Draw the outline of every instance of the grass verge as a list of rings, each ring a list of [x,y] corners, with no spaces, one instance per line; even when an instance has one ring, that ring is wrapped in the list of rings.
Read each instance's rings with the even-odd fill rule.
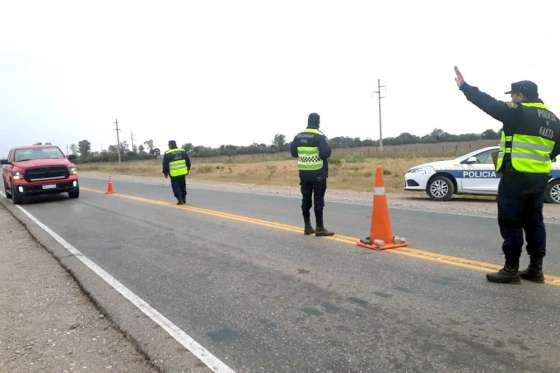
[[[296,161],[292,159],[255,161],[248,158],[238,161],[233,157],[220,161],[210,158],[194,158],[190,178],[194,180],[227,182],[266,185],[293,186],[298,184],[299,180]],[[358,191],[371,191],[373,183],[374,172],[376,165],[383,165],[386,187],[389,192],[398,192],[403,190],[404,184],[404,174],[410,168],[422,163],[430,162],[444,158],[409,157],[405,158],[366,158],[360,155],[351,154],[343,156],[334,156],[329,163],[329,187],[334,189]],[[161,176],[161,160],[147,160],[145,161],[131,161],[120,164],[114,163],[88,163],[79,165],[81,171],[95,171],[116,175],[151,176]]]

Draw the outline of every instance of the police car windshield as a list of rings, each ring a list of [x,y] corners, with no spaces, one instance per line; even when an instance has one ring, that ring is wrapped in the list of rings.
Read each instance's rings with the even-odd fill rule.
[[[36,148],[24,149],[16,150],[15,157],[15,162],[20,162],[32,160],[45,159],[64,159],[65,157],[58,147],[49,147],[47,148]]]
[[[456,160],[461,161],[467,160],[471,157],[483,157],[487,152],[490,157],[491,157],[492,152],[496,152],[500,149],[497,147],[490,147],[492,148],[487,148],[479,149],[477,150],[456,158]]]

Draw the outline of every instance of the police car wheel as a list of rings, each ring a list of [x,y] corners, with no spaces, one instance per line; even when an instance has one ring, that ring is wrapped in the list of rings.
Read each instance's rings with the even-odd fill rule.
[[[547,185],[545,196],[546,201],[550,203],[555,203],[560,204],[560,180],[555,180]]]
[[[452,181],[448,178],[444,176],[436,176],[430,180],[427,189],[427,193],[431,199],[443,201],[451,199],[455,191],[454,185]]]

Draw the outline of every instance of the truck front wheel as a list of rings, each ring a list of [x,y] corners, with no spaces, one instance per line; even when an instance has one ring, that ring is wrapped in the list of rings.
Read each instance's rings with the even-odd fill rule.
[[[75,199],[79,198],[79,187],[77,187],[75,188],[69,192],[68,193],[70,199]]]
[[[23,204],[23,195],[16,189],[18,188],[12,185],[11,193],[12,201],[15,205],[18,205]]]
[[[11,190],[7,187],[5,180],[4,182],[4,187],[5,195],[7,199],[11,199],[12,198],[12,194]]]

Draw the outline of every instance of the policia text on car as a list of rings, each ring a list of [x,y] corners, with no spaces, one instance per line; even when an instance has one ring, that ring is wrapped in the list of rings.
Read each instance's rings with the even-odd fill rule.
[[[311,113],[308,118],[308,124],[307,129],[295,136],[291,144],[291,153],[294,158],[298,158],[298,165],[302,198],[302,210],[305,227],[303,232],[307,235],[315,233],[316,236],[331,236],[335,234],[327,230],[324,226],[323,216],[324,202],[324,198],[327,187],[328,169],[328,159],[331,154],[331,149],[324,134],[319,130],[320,122],[320,116],[316,113]],[[310,216],[310,210],[313,203],[316,221],[316,229],[312,228]]]
[[[186,177],[189,173],[191,168],[191,162],[185,150],[177,147],[176,141],[170,140],[168,144],[170,149],[165,152],[163,159],[163,173],[166,179],[169,175],[171,179],[171,183],[174,195],[177,199],[177,204],[181,205],[186,203],[186,197],[187,193],[186,186]]]
[[[457,84],[468,100],[488,114],[503,123],[500,148],[495,170],[501,175],[498,191],[498,220],[501,234],[503,238],[503,249],[505,256],[505,266],[499,272],[486,275],[490,282],[511,283],[520,283],[520,278],[541,283],[545,282],[542,269],[543,258],[546,252],[546,234],[543,216],[544,191],[547,184],[553,159],[560,153],[560,121],[539,98],[537,85],[529,81],[523,81],[511,84],[511,90],[505,94],[511,94],[512,102],[503,102],[497,100],[466,83],[459,70],[455,67]],[[524,242],[523,233],[525,233],[530,263],[526,270],[518,272],[520,256]]]

